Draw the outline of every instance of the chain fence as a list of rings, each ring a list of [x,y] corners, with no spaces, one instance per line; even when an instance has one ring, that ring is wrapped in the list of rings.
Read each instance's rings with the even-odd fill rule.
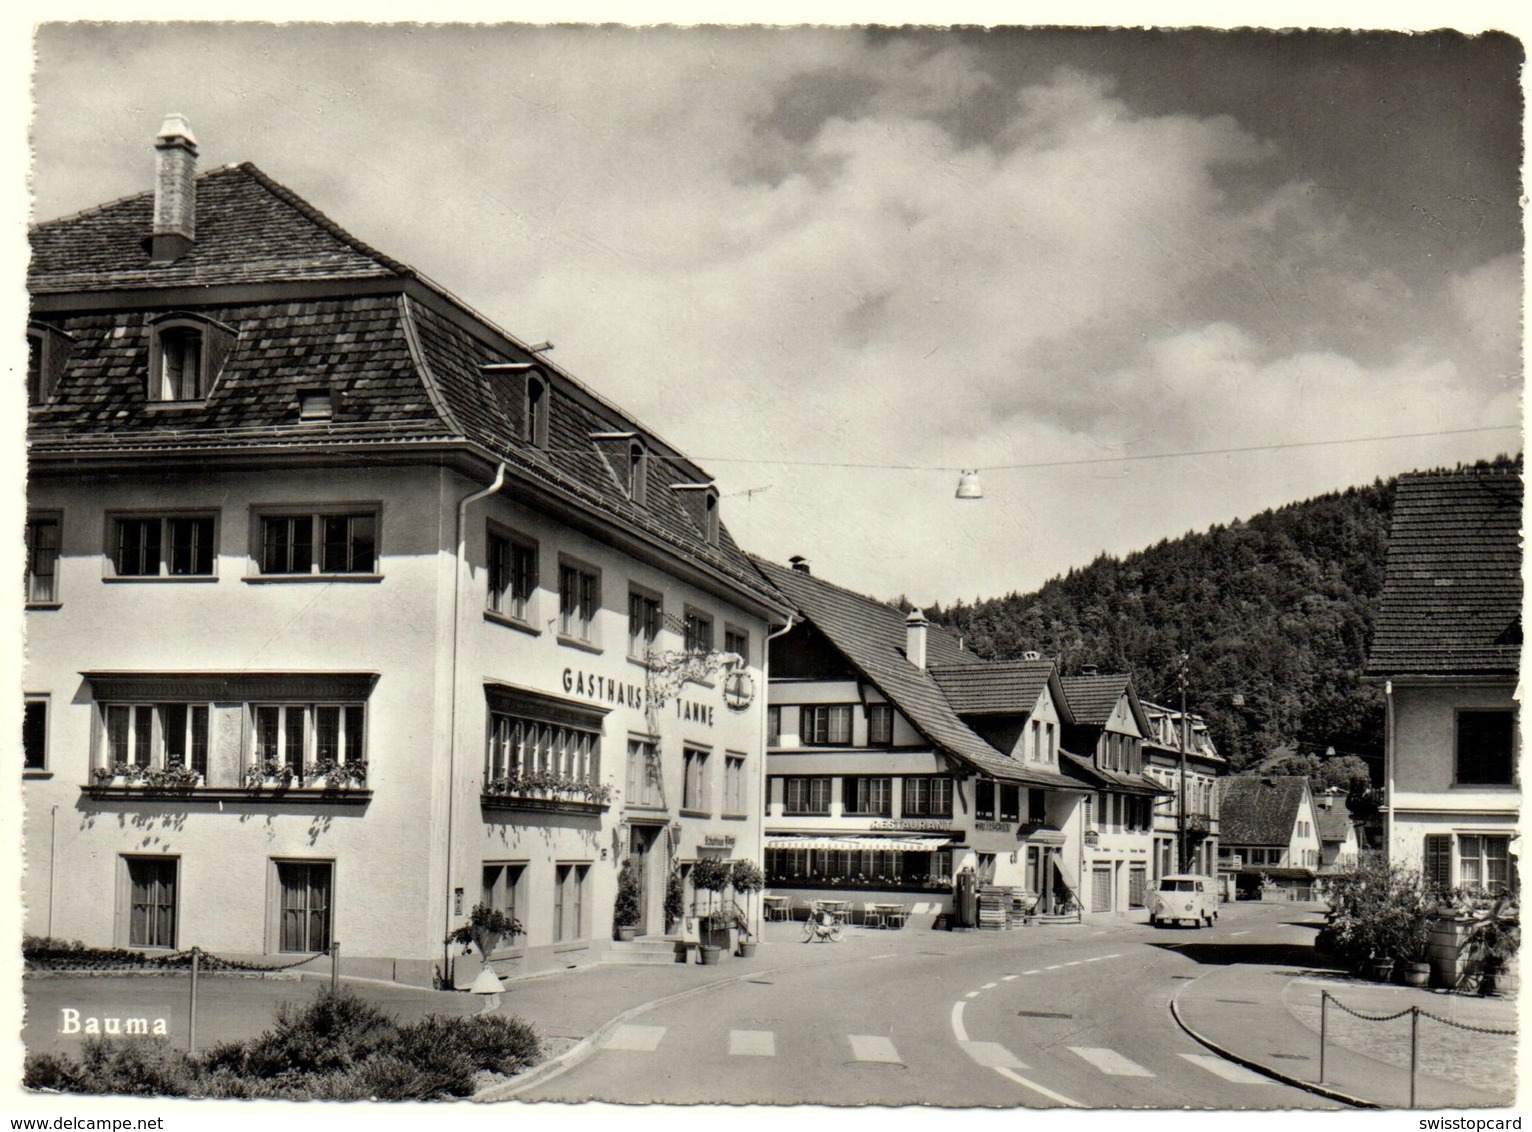
[[[195,964],[202,973],[252,974],[274,974],[287,972],[338,953],[338,943],[290,962],[268,964],[224,957],[197,947],[162,955],[152,955],[125,949],[81,948],[66,946],[23,947],[24,971],[69,972],[98,975],[178,974],[191,972]]]
[[[1319,1070],[1319,1082],[1324,1083],[1326,1066],[1327,1038],[1327,1007],[1332,1004],[1347,1015],[1369,1022],[1390,1022],[1407,1016],[1411,1018],[1409,1077],[1409,1107],[1414,1108],[1416,1104],[1417,1078],[1419,1062],[1419,1021],[1423,1017],[1459,1030],[1490,1036],[1513,1037],[1517,1035],[1517,1030],[1476,1025],[1440,1016],[1415,1005],[1388,1014],[1371,1014],[1348,1006],[1324,989],[1321,993]]]

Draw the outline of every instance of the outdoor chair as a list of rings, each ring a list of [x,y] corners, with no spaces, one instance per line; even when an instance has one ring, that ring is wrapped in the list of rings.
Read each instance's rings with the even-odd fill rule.
[[[865,902],[863,908],[863,927],[884,927],[883,912],[875,902]]]
[[[910,910],[910,904],[900,905],[896,910],[888,910],[883,915],[883,921],[886,927],[901,928],[906,924]]]

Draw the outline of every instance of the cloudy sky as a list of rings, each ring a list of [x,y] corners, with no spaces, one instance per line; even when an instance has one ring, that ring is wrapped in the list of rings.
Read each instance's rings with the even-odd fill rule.
[[[412,264],[525,341],[553,340],[557,362],[697,459],[718,479],[730,528],[747,548],[778,559],[804,553],[820,575],[880,596],[942,601],[1030,589],[1075,565],[1376,477],[1519,450],[1521,374],[1520,45],[1506,36],[1064,31],[164,25],[45,24],[35,36],[32,217],[43,220],[150,187],[153,136],[167,110],[189,116],[205,167],[250,160],[364,240]],[[980,469],[982,502],[952,498],[961,468]]]

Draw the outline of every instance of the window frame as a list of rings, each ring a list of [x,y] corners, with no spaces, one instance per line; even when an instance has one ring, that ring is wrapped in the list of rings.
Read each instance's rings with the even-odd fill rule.
[[[120,865],[119,897],[120,917],[117,935],[121,946],[140,950],[173,952],[177,950],[180,929],[181,859],[179,855],[139,853],[121,853],[118,858]],[[151,904],[148,899],[141,902],[137,899],[138,885],[134,876],[134,865],[169,868],[169,914],[168,941],[164,940],[159,924],[151,925],[148,939],[138,937],[136,908],[141,903],[156,909],[167,907],[162,903]],[[154,883],[163,884],[163,878],[155,878]]]
[[[954,781],[951,775],[908,775],[901,778],[900,795],[901,815],[913,817],[949,818],[953,816]],[[941,796],[945,794],[944,806]]]
[[[526,903],[527,881],[530,870],[530,862],[524,858],[503,860],[486,860],[482,862],[480,896],[483,903],[522,923],[524,940],[527,921],[522,912],[529,909]],[[493,954],[520,950],[520,945],[515,944],[509,936],[498,941]],[[490,880],[491,869],[498,874]]]
[[[658,737],[647,734],[630,733],[627,737],[624,800],[627,807],[649,809],[664,809],[664,798],[661,748]],[[640,767],[654,772],[650,775],[639,777],[635,775],[635,770]]]
[[[62,511],[34,511],[27,514],[25,574],[26,608],[53,608],[61,605],[59,567],[62,560]],[[51,571],[46,575],[40,574],[37,570],[39,550],[51,552]],[[43,575],[51,578],[50,596],[39,596],[36,591],[36,580]],[[39,546],[38,533],[50,526],[53,532],[53,546]]]
[[[268,762],[289,766],[299,777],[313,774],[329,760],[342,767],[352,763],[367,764],[368,724],[367,701],[349,700],[305,700],[260,698],[245,701],[244,705],[248,740],[241,765],[248,771],[254,771]],[[319,712],[323,710],[337,711],[337,756],[332,760],[320,756]],[[277,751],[269,756],[262,754],[261,712],[278,711],[276,731]],[[288,749],[295,730],[289,721],[294,710],[301,713],[297,727],[301,749],[296,760]],[[348,714],[353,709],[359,713],[360,734],[353,739]]]
[[[866,704],[867,738],[867,747],[892,747],[894,740],[894,713],[892,704],[885,702],[875,702]],[[876,730],[874,724],[875,716],[883,721]]]
[[[1517,782],[1517,711],[1513,708],[1470,708],[1454,708],[1453,786],[1473,788],[1515,786]],[[1464,722],[1467,717],[1504,717],[1507,725],[1507,745],[1503,754],[1498,751],[1487,757],[1480,753],[1475,753],[1482,765],[1492,758],[1497,762],[1504,758],[1504,777],[1491,778],[1485,770],[1485,777],[1464,778]]]
[[[891,817],[893,808],[893,775],[843,775],[842,780],[842,815],[848,817]],[[862,798],[864,791],[869,797]]]
[[[523,398],[522,440],[540,449],[546,449],[549,445],[549,424],[551,412],[551,382],[539,371],[532,371],[527,374]]]
[[[628,594],[628,658],[648,664],[651,653],[655,650],[664,627],[663,597],[658,593],[630,582]],[[635,633],[636,624],[640,631]]]
[[[336,865],[335,858],[305,858],[284,856],[271,858],[271,894],[268,907],[268,952],[280,954],[322,954],[333,946],[337,931],[336,912],[338,907]],[[285,895],[287,888],[283,882],[283,868],[302,868],[307,876],[318,869],[326,870],[323,944],[319,947],[287,947],[286,920],[287,911]],[[309,923],[305,925],[302,943],[312,943],[309,933],[313,925]],[[314,915],[313,909],[307,907],[303,910],[308,918]],[[312,883],[305,880],[306,890]]]
[[[316,505],[309,503],[252,505],[249,567],[245,581],[262,583],[333,582],[374,582],[382,579],[384,508],[381,500]],[[323,521],[338,518],[353,520],[366,517],[372,521],[371,570],[326,570],[326,542]],[[267,570],[267,523],[274,521],[298,522],[306,518],[309,522],[308,543],[309,564],[305,570]],[[292,549],[290,545],[287,554],[290,562]]]
[[[560,642],[598,650],[598,616],[602,607],[601,570],[580,560],[559,556],[559,591],[558,634]],[[578,580],[575,587],[565,585],[568,576]]]
[[[713,812],[712,783],[708,764],[712,753],[709,748],[694,744],[683,745],[682,771],[681,814],[686,815],[711,817]]]
[[[855,705],[850,703],[826,704],[799,704],[799,734],[801,746],[851,747],[855,737],[853,712]],[[838,732],[831,722],[841,717],[839,713],[844,713],[844,740],[836,739]]]
[[[484,772],[486,784],[501,779],[513,780],[522,776],[552,774],[574,783],[597,787],[601,785],[601,730],[597,724],[538,718],[534,715],[492,708],[487,712],[487,740]]]
[[[781,747],[781,725],[782,705],[768,705],[766,712],[766,746],[771,747]]]
[[[782,783],[783,816],[829,816],[834,799],[833,776],[823,775],[780,775]],[[795,808],[792,796],[796,788],[802,796]],[[815,805],[815,797],[822,791],[823,797],[822,808]]]
[[[105,516],[105,579],[114,582],[182,582],[217,581],[219,574],[219,554],[221,526],[219,509],[193,509],[109,511]],[[156,560],[153,572],[124,572],[122,558],[125,524],[158,524],[153,551]],[[194,537],[193,546],[200,545],[204,536],[208,570],[175,571],[174,523],[208,524],[206,535]],[[149,540],[145,539],[141,549],[141,557],[148,553]]]
[[[238,334],[236,330],[195,312],[177,311],[160,316],[151,322],[148,367],[145,390],[146,402],[151,405],[195,407],[204,404],[213,391]],[[197,372],[195,396],[180,396],[184,389],[173,389],[167,368],[166,337],[174,340],[195,339]]]
[[[745,667],[749,667],[751,660],[751,635],[749,631],[731,623],[726,622],[724,626],[723,645],[723,651],[740,656]]]
[[[94,701],[97,732],[95,744],[98,756],[92,760],[94,768],[115,771],[120,764],[147,770],[164,770],[180,767],[194,771],[204,783],[207,779],[213,732],[213,704],[199,699],[124,700],[117,697]],[[183,746],[178,761],[171,762],[170,724],[166,709],[182,709],[186,713],[181,725]],[[127,758],[118,759],[115,747],[113,717],[126,719]],[[194,737],[199,712],[201,719],[200,757]]]
[[[745,753],[736,751],[726,751],[724,757],[724,795],[722,813],[724,817],[747,817],[749,812],[748,808],[749,780],[746,773],[749,758]]]
[[[47,693],[23,693],[22,743],[23,749],[23,777],[50,777],[49,741],[51,736],[51,695]],[[33,752],[32,733],[34,725],[30,717],[34,707],[41,707],[40,738],[38,742],[38,761],[34,762],[32,758]]]
[[[485,556],[486,584],[486,612],[522,627],[535,628],[534,602],[540,586],[540,547],[537,541],[492,520],[486,526]],[[499,564],[505,575],[498,590],[494,547],[502,543],[505,548],[505,561]]]
[[[570,944],[588,940],[590,936],[589,900],[587,890],[591,865],[589,861],[561,860],[555,862],[553,940],[554,944]]]
[[[685,605],[683,615],[683,650],[689,654],[709,654],[714,652],[716,623],[712,615],[697,607]]]

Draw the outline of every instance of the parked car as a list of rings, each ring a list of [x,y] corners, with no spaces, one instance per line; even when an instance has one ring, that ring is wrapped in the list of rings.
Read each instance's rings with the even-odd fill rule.
[[[1198,926],[1212,926],[1218,915],[1218,898],[1216,882],[1208,876],[1193,874],[1171,874],[1162,877],[1158,889],[1148,901],[1149,924],[1155,927],[1188,919]]]

